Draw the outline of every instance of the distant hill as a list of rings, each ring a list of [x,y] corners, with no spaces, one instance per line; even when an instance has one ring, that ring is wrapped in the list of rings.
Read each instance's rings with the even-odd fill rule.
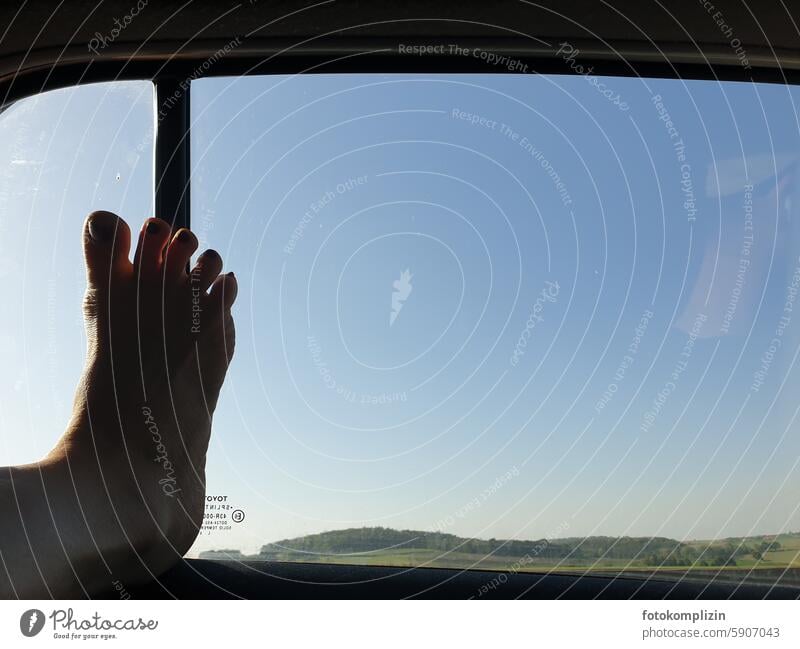
[[[507,571],[586,573],[645,576],[654,575],[735,582],[745,581],[770,585],[780,584],[800,587],[800,533],[795,532],[723,539],[681,541],[664,537],[620,537],[600,536],[529,540],[475,539],[439,532],[394,529],[381,527],[365,527],[330,531],[264,544],[258,554],[246,556],[237,550],[215,550],[201,553],[200,558],[219,560],[289,562],[406,567],[421,567]]]
[[[800,585],[800,532],[756,536],[682,542],[666,537],[620,537],[600,536],[529,540],[515,540],[466,538],[441,532],[402,530],[380,527],[363,527],[331,531],[268,543],[255,555],[245,555],[237,550],[214,550],[201,553],[200,558],[223,560],[256,560],[415,567],[474,568],[493,570],[588,570],[626,572],[682,571],[751,579],[755,568],[763,575],[771,571]]]
[[[800,564],[800,534],[793,533],[683,542],[664,537],[620,537],[600,536],[529,540],[515,540],[466,538],[447,533],[374,527],[364,527],[331,531],[278,541],[264,545],[258,555],[249,558],[276,561],[304,561],[398,565],[419,565],[458,566],[474,563],[487,567],[516,564],[534,567],[546,565],[606,567],[716,567],[755,566],[764,567]]]
[[[703,565],[727,565],[743,552],[735,547],[698,548],[694,545],[663,537],[609,537],[603,536],[562,539],[514,540],[465,538],[446,533],[409,530],[398,530],[381,527],[363,527],[325,532],[263,545],[257,558],[268,560],[312,560],[317,557],[395,554],[399,552],[422,551],[434,551],[439,554],[458,553],[505,558],[527,558],[532,561],[551,560],[577,562],[605,559],[653,561],[661,565],[679,565],[685,562],[707,561]]]

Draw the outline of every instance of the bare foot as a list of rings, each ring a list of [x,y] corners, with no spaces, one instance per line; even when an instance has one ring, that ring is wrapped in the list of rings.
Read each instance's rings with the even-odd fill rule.
[[[238,288],[233,274],[220,275],[222,260],[214,250],[203,253],[190,274],[186,267],[198,244],[195,236],[186,228],[173,233],[166,221],[147,219],[140,233],[133,264],[129,260],[131,233],[126,223],[110,212],[95,212],[87,218],[83,234],[88,283],[84,307],[88,339],[88,359],[76,396],[72,420],[61,442],[43,462],[35,465],[41,475],[55,530],[74,575],[58,576],[68,583],[46,585],[60,593],[101,590],[117,580],[132,584],[163,572],[190,548],[202,523],[205,495],[205,461],[213,414],[234,346],[234,328],[230,310]],[[56,560],[41,556],[37,568],[46,582],[49,562]]]

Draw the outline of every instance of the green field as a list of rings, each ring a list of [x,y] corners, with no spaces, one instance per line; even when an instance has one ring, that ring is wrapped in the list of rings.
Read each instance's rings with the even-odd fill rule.
[[[381,528],[354,528],[283,540],[265,545],[258,554],[246,556],[234,551],[204,552],[201,558],[382,566],[488,570],[512,572],[549,572],[611,574],[643,578],[675,577],[762,582],[800,585],[800,533],[705,540],[679,541],[662,537],[580,537],[560,539],[519,540],[471,539],[443,533]]]

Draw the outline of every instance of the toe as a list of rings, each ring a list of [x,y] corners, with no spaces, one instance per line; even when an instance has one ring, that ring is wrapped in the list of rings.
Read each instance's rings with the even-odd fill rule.
[[[202,253],[198,259],[197,263],[191,272],[191,281],[193,286],[204,292],[208,289],[219,275],[223,266],[222,258],[216,251],[209,249]]]
[[[222,308],[226,310],[230,308],[235,301],[238,290],[237,280],[232,272],[224,275],[220,275],[214,282],[210,291],[210,300],[212,304],[221,304]]]
[[[170,224],[160,219],[152,218],[146,220],[140,234],[137,249],[134,260],[134,266],[139,277],[150,278],[159,276],[163,267],[163,255],[165,247],[170,237]]]
[[[101,211],[94,211],[87,217],[84,227],[84,250],[88,279],[91,286],[100,286],[108,284],[112,276],[130,269],[131,265],[128,257],[130,249],[131,236],[129,227],[121,218],[111,212]]]
[[[185,277],[187,272],[187,267],[191,256],[198,247],[198,242],[196,236],[188,229],[182,228],[175,235],[169,245],[164,256],[165,271],[167,279],[175,279]]]
[[[225,354],[227,362],[230,363],[234,353],[235,347],[235,327],[233,318],[230,312],[227,312],[224,320],[223,321],[224,340]]]

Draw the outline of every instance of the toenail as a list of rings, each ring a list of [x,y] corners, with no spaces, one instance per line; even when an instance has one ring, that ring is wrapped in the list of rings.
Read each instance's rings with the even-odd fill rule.
[[[93,240],[101,242],[106,242],[111,240],[113,236],[114,230],[116,224],[110,220],[97,218],[90,220],[88,226],[89,234]]]
[[[188,230],[182,230],[178,235],[178,240],[183,243],[189,243],[191,240],[191,236]]]
[[[160,228],[158,223],[154,221],[150,221],[152,222],[149,222],[146,228],[146,232],[149,234],[154,234],[158,232]]]

